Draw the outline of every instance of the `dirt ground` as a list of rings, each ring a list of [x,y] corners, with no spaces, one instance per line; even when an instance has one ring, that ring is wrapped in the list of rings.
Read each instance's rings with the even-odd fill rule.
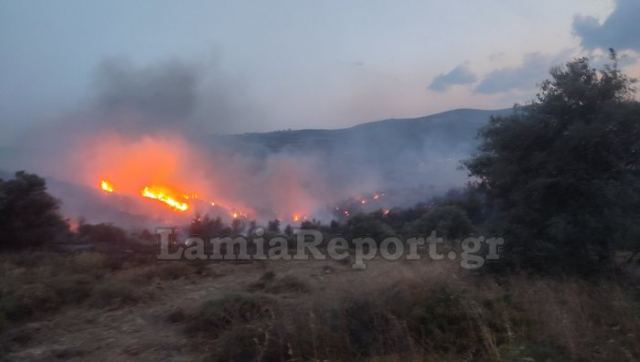
[[[365,271],[352,270],[350,266],[331,262],[273,262],[269,263],[233,264],[220,263],[208,265],[208,276],[187,277],[172,281],[156,281],[152,287],[154,297],[133,306],[109,310],[90,308],[70,308],[52,315],[44,320],[28,323],[18,329],[14,338],[20,341],[20,333],[30,337],[17,350],[4,357],[9,360],[34,361],[65,360],[116,361],[146,361],[157,360],[188,361],[201,359],[204,355],[202,349],[195,348],[183,330],[183,325],[169,322],[166,317],[177,308],[188,310],[195,308],[203,302],[221,297],[226,294],[246,291],[249,284],[255,282],[267,270],[273,271],[278,275],[292,274],[307,281],[313,289],[312,294],[297,296],[278,294],[277,298],[313,298],[313,293],[325,293],[342,289],[348,289],[356,283],[360,285],[377,273],[386,274],[388,269],[372,266]],[[417,273],[411,266],[405,266],[407,274]]]

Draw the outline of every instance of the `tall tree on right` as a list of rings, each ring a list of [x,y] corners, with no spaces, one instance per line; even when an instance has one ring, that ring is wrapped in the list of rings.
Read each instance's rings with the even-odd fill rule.
[[[640,238],[640,105],[634,99],[633,81],[618,69],[615,52],[611,49],[611,63],[599,70],[591,67],[587,58],[580,58],[551,70],[551,78],[543,82],[539,94],[531,104],[515,107],[512,115],[493,118],[480,133],[481,144],[476,154],[464,163],[480,190],[485,192],[496,211],[499,228],[504,234],[506,242],[504,256],[510,265],[547,271],[589,273],[610,267],[616,249],[625,246],[637,248]]]

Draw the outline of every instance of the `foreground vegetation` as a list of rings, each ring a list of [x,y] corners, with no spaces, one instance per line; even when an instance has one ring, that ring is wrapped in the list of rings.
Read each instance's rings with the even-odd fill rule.
[[[427,235],[434,230],[454,248],[467,235],[502,235],[507,240],[501,261],[476,272],[464,271],[447,262],[371,262],[367,271],[355,271],[338,262],[281,262],[255,261],[250,263],[156,262],[153,236],[147,231],[129,233],[110,224],[81,224],[73,232],[57,212],[58,202],[47,194],[44,179],[19,171],[12,180],[0,181],[0,356],[19,360],[96,359],[263,361],[335,360],[518,361],[640,361],[640,279],[635,257],[640,251],[638,225],[640,205],[640,105],[633,98],[632,81],[619,71],[612,51],[612,64],[602,70],[591,69],[587,59],[578,59],[552,71],[552,79],[543,83],[538,100],[514,110],[513,115],[493,119],[481,133],[481,148],[465,165],[474,181],[466,188],[409,208],[354,215],[341,222],[304,221],[300,227],[347,238]],[[230,225],[206,216],[196,217],[186,231],[203,239],[252,232],[258,225],[237,220]],[[291,225],[281,230],[279,221],[272,220],[265,233],[293,238]]]
[[[631,361],[640,359],[640,286],[637,279],[591,279],[513,274],[504,276],[466,273],[448,262],[398,262],[372,261],[366,271],[357,271],[337,262],[212,263],[197,265],[175,262],[125,265],[112,270],[103,263],[108,257],[100,253],[90,252],[73,255],[39,255],[36,264],[32,255],[13,254],[1,257],[2,311],[4,320],[1,334],[2,354],[11,360],[94,359],[187,359],[223,361],[365,360],[488,361],[564,361],[568,360]]]

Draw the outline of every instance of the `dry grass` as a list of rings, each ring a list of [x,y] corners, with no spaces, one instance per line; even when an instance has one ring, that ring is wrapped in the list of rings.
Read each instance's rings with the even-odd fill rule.
[[[118,271],[111,271],[99,254],[90,253],[67,257],[54,256],[37,262],[30,257],[18,260],[6,258],[0,260],[0,326],[3,322],[19,349],[53,337],[31,337],[32,329],[17,329],[22,320],[34,321],[68,311],[70,316],[60,319],[60,326],[65,326],[78,315],[95,315],[76,326],[106,338],[121,333],[120,326],[133,318],[146,324],[131,326],[149,347],[150,352],[164,350],[154,344],[160,327],[165,332],[159,344],[166,346],[167,341],[176,341],[176,357],[183,353],[223,361],[365,360],[374,361],[464,361],[475,360],[498,361],[629,361],[640,360],[640,307],[637,289],[629,279],[592,281],[511,275],[502,277],[464,273],[455,264],[414,262],[394,263],[373,260],[366,271],[356,271],[338,263],[288,262],[245,265],[217,264],[206,266],[183,263],[149,264]],[[115,329],[111,330],[103,325],[102,314],[109,314]],[[123,353],[145,349],[132,343]],[[94,349],[81,345],[68,347],[70,351]],[[99,356],[86,352],[81,358],[90,360]],[[142,353],[133,359],[144,360],[150,356]],[[111,356],[122,356],[115,350]]]
[[[275,273],[271,271],[267,271],[257,281],[249,285],[248,290],[251,291],[261,291],[273,294],[283,294],[287,293],[294,294],[308,293],[311,292],[311,288],[308,282],[302,280],[301,278],[294,275],[285,275],[281,277],[277,277]]]
[[[464,275],[448,264],[414,265],[382,263],[365,272],[351,272],[325,282],[297,298],[270,298],[268,312],[259,318],[246,318],[237,323],[216,324],[215,338],[205,345],[211,360],[374,360],[378,361],[407,360],[461,361],[472,360],[524,361],[529,360],[563,361],[568,360],[632,361],[640,358],[638,305],[621,286],[613,282],[590,282],[578,280],[557,280],[516,276],[501,278]],[[251,286],[256,298],[278,279],[275,274],[267,273]]]

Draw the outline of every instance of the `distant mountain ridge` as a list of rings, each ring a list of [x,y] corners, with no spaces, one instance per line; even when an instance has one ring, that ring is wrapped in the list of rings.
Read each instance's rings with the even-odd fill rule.
[[[457,109],[416,118],[388,119],[363,123],[348,128],[336,129],[309,129],[277,131],[258,133],[249,133],[227,136],[218,136],[217,140],[221,140],[225,143],[234,143],[239,141],[242,146],[261,146],[272,152],[276,152],[284,150],[303,151],[320,150],[325,147],[332,147],[350,142],[366,143],[375,146],[382,144],[397,144],[399,140],[409,147],[423,145],[425,141],[439,146],[447,144],[454,149],[468,149],[476,144],[475,139],[480,128],[487,124],[490,116],[502,116],[510,114],[513,109],[486,110],[470,109]]]
[[[269,156],[283,157],[297,165],[307,165],[313,174],[302,184],[311,188],[319,187],[331,190],[348,190],[364,192],[374,190],[396,190],[395,206],[408,205],[432,195],[463,184],[467,177],[465,172],[459,169],[460,161],[468,157],[478,144],[477,132],[489,122],[490,117],[508,115],[512,109],[492,110],[458,109],[422,117],[402,119],[389,119],[360,124],[352,127],[332,130],[320,129],[309,129],[233,135],[203,136],[199,141],[211,146],[212,157],[217,155],[223,160],[222,165],[235,153],[244,154],[243,162],[250,159],[256,172],[264,172]],[[109,221],[124,225],[143,224],[139,216],[123,212],[106,201],[103,195],[92,188],[47,177],[51,193],[63,201],[63,210],[66,215],[83,216],[90,221]],[[26,168],[28,172],[40,173],[25,166],[10,167],[4,160],[12,160],[19,150],[0,147],[0,178],[10,178],[12,174],[4,171]],[[326,183],[319,186],[313,184],[317,174],[320,183]],[[278,178],[298,177],[284,174]]]

